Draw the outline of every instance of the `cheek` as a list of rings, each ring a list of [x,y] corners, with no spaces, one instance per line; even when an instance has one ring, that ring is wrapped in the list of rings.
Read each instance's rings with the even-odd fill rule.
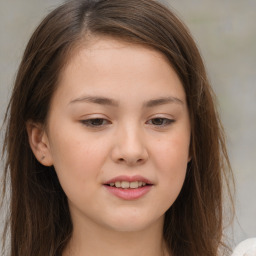
[[[180,169],[184,169],[184,167],[186,167],[189,160],[189,152],[190,138],[189,133],[181,133],[177,132],[177,133],[170,136],[165,136],[167,137],[163,138],[155,143],[154,144],[154,151],[153,155],[155,156],[155,160],[161,165],[163,166],[164,169],[173,169],[171,170]],[[165,165],[166,168],[164,168]]]
[[[171,188],[174,192],[180,190],[183,184],[185,177],[187,169],[187,166],[188,154],[180,153],[178,152],[174,149],[170,149],[161,153],[158,160],[158,164],[157,168],[159,171],[159,178],[164,188]]]
[[[53,161],[54,166],[60,182],[65,192],[75,187],[78,189],[87,187],[92,185],[92,180],[96,181],[101,171],[102,162],[104,161],[104,157],[106,154],[104,147],[102,147],[102,141],[98,141],[96,140],[91,143],[90,138],[87,138],[75,133],[71,134],[65,133],[64,137],[60,130],[60,132],[54,136],[54,140],[52,142],[51,150]]]
[[[155,149],[154,153],[155,159],[155,167],[158,171],[158,175],[159,181],[162,185],[163,192],[167,193],[167,197],[171,196],[171,198],[176,198],[180,191],[184,182],[187,168],[187,164],[189,160],[189,145],[190,137],[183,133],[182,136],[170,136],[170,138],[162,141],[155,145],[159,145]]]

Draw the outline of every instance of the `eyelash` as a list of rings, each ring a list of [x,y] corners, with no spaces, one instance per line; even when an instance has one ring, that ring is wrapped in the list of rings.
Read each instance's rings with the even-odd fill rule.
[[[170,125],[176,121],[173,119],[164,118],[160,117],[155,117],[157,118],[153,118],[146,122],[148,123],[150,122],[151,124],[157,127],[165,127],[169,125]],[[161,122],[162,123],[157,125],[152,123],[153,119],[155,122],[156,120],[161,121]]]
[[[101,127],[105,125],[110,124],[110,121],[107,120],[103,118],[91,118],[93,119],[81,120],[81,122],[82,124],[88,127],[97,128]],[[101,123],[97,125],[93,124],[93,122],[97,121],[95,122],[100,121]]]
[[[81,120],[81,122],[82,124],[88,127],[95,128],[100,128],[111,123],[111,122],[103,118],[91,118],[93,119]],[[146,122],[148,124],[152,125],[156,127],[165,127],[169,125],[170,125],[176,121],[173,119],[164,118],[160,117],[155,117],[157,118],[153,118]],[[161,124],[154,124],[153,120],[154,121],[160,121]],[[99,122],[100,120],[100,123],[96,124],[95,123]]]

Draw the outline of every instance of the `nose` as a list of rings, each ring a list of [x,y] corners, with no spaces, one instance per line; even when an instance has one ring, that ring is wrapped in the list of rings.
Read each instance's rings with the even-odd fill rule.
[[[146,142],[144,138],[143,131],[142,131],[137,127],[120,127],[120,128],[117,133],[114,140],[115,141],[114,146],[112,152],[112,160],[117,163],[122,164],[128,165],[129,166],[140,165],[144,163],[148,160],[148,151],[146,146]]]

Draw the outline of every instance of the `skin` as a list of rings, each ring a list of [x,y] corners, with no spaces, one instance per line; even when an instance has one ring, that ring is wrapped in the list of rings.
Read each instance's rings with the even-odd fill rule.
[[[74,229],[71,242],[63,255],[97,255],[127,255],[131,256],[144,255],[168,255],[163,251],[164,245],[162,233],[164,214],[176,199],[183,185],[189,160],[190,124],[185,92],[177,75],[167,60],[161,53],[146,47],[127,43],[109,38],[95,37],[90,43],[82,47],[74,54],[61,74],[58,87],[52,99],[46,129],[42,126],[31,122],[27,126],[31,148],[39,161],[46,166],[54,165],[57,174],[64,191],[67,195]],[[103,184],[107,181],[119,175],[133,176],[140,175],[151,181],[152,185],[148,193],[136,200],[124,200],[110,193]],[[110,98],[112,102],[94,99],[99,97]]]

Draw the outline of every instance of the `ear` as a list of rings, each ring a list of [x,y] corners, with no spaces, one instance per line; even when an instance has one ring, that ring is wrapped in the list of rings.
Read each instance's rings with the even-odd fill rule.
[[[43,165],[47,166],[51,166],[53,165],[53,161],[51,153],[50,148],[48,137],[44,127],[42,124],[35,123],[30,121],[29,120],[26,124],[26,125],[29,141],[30,146],[37,160]]]

